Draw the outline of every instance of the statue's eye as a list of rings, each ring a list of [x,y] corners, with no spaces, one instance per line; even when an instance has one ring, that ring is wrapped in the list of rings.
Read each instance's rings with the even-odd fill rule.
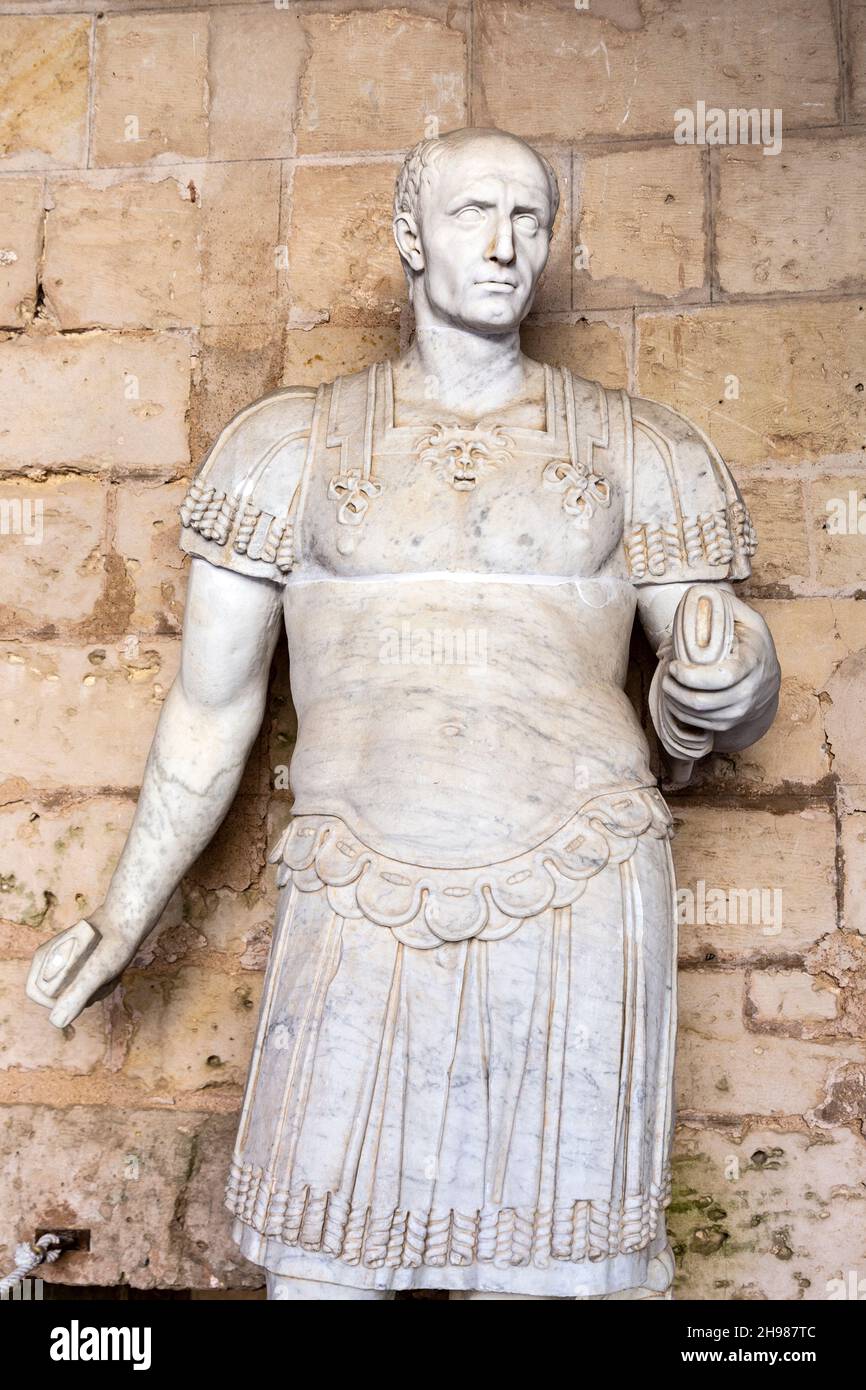
[[[459,210],[456,215],[457,219],[462,223],[469,226],[478,224],[483,218],[483,213],[482,209],[474,205],[467,205]]]
[[[539,222],[536,216],[530,213],[520,213],[514,219],[514,225],[523,232],[529,233],[533,233],[538,230]]]

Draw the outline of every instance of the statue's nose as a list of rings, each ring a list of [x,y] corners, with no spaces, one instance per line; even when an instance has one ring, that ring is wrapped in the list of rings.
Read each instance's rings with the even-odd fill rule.
[[[514,241],[511,220],[509,216],[502,216],[497,220],[494,236],[487,250],[487,257],[504,264],[510,263],[514,258]]]

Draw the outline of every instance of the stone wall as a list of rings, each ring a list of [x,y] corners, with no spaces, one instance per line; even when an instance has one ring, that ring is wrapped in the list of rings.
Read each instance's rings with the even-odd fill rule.
[[[207,4],[168,0],[26,0],[0,4],[0,471],[2,598],[0,936],[3,1267],[16,1240],[53,1223],[92,1231],[92,1253],[68,1255],[50,1279],[146,1287],[243,1288],[261,1284],[260,1271],[236,1258],[221,1200],[266,957],[274,894],[265,847],[288,809],[274,772],[289,761],[293,733],[284,662],[276,670],[269,718],[231,816],[115,994],[60,1034],[22,993],[34,946],[99,903],[128,823],[159,708],[177,665],[185,577],[175,521],[185,482],[219,427],[242,404],[281,383],[312,383],[394,352],[408,336],[403,280],[389,228],[390,188],[402,153],[421,136],[467,123],[503,125],[538,143],[556,165],[564,194],[551,264],[524,339],[529,353],[678,406],[711,434],[739,478],[760,534],[750,593],[776,635],[784,676],[780,716],[770,734],[742,755],[714,758],[676,802],[678,878],[694,897],[684,908],[680,1005],[678,1174],[672,1217],[682,1298],[827,1298],[834,1279],[866,1278],[866,745],[861,735],[866,684],[864,437],[866,349],[863,170],[866,157],[866,5],[855,0],[524,0]],[[674,142],[675,112],[699,106],[781,112],[783,148]]]

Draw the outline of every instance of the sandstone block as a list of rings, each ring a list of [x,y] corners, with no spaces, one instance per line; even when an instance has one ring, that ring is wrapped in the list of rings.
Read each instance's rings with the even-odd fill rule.
[[[863,1059],[860,1042],[826,1043],[748,1031],[744,1020],[745,978],[740,971],[687,970],[680,973],[677,1066],[678,1109],[722,1116],[764,1115],[769,1116],[800,1115],[823,1100],[832,1071],[841,1064]]]
[[[0,635],[14,637],[27,633],[48,637],[71,629],[90,615],[102,592],[104,568],[105,488],[99,479],[62,475],[35,479],[7,477],[0,482],[0,549],[5,581],[0,613]]]
[[[3,107],[0,113],[0,156],[6,169],[83,166],[86,160],[85,134],[87,117],[90,19],[81,13],[67,16],[9,15],[0,16],[0,70],[4,75]]]
[[[195,326],[201,318],[201,279],[197,237],[199,212],[182,177],[164,177],[157,182],[136,178],[114,183],[54,181],[51,186],[52,207],[47,219],[43,282],[47,301],[62,328],[157,328]]]
[[[3,203],[3,229],[0,237],[0,324],[14,329],[29,322],[35,309],[39,258],[41,254],[44,198],[42,177],[25,177],[5,178],[0,185]]]
[[[830,810],[818,807],[780,814],[734,806],[675,806],[676,831],[673,847],[680,906],[680,958],[691,961],[712,960],[725,962],[772,959],[802,954],[816,939],[836,926],[835,823]]]
[[[126,482],[118,491],[115,542],[134,590],[134,605],[128,620],[129,630],[139,633],[179,634],[181,628],[186,575],[183,554],[179,546],[180,523],[179,509],[187,490],[186,482],[154,484]]]
[[[466,125],[466,39],[459,10],[452,6],[446,20],[396,7],[372,12],[355,11],[345,14],[304,14],[302,21],[308,52],[301,83],[298,140],[299,154],[325,151],[394,150],[413,145],[424,137]]]
[[[16,800],[0,808],[2,854],[0,916],[25,930],[19,933],[22,953],[35,949],[34,932],[39,931],[41,940],[60,931],[101,904],[132,818],[135,804],[129,799],[85,796],[60,801],[50,798]]]
[[[528,137],[573,140],[588,136],[673,135],[676,110],[693,107],[698,93],[709,108],[783,108],[786,126],[830,124],[837,118],[838,70],[833,16],[829,6],[783,0],[767,0],[758,26],[751,0],[733,0],[721,10],[709,0],[696,0],[686,10],[664,3],[648,7],[626,0],[579,8],[570,0],[481,0],[476,9],[474,108],[476,123],[498,125]]]
[[[851,1294],[850,1270],[863,1272],[866,1249],[863,1233],[865,1168],[863,1140],[846,1128],[832,1128],[819,1142],[809,1133],[753,1126],[740,1135],[712,1129],[683,1128],[676,1140],[674,1199],[669,1212],[669,1225],[677,1253],[678,1275],[674,1298],[701,1300],[819,1301],[863,1297],[866,1287]]]
[[[56,645],[0,644],[0,708],[2,724],[0,763],[10,776],[18,776],[40,789],[138,787],[162,701],[174,677],[179,657],[179,642],[154,638],[144,647],[132,636],[119,646],[91,646],[80,649]]]
[[[705,298],[705,162],[702,150],[670,144],[599,153],[587,152],[575,155],[574,295],[576,308],[620,307],[666,300],[688,302]]]
[[[866,419],[866,392],[858,391],[866,345],[866,314],[856,300],[825,303],[802,301],[715,307],[674,315],[638,315],[638,379],[640,393],[678,408],[707,432],[730,464],[814,460],[826,454],[860,451]]]
[[[866,276],[861,252],[862,211],[858,194],[866,155],[866,137],[832,139],[787,138],[779,156],[765,157],[760,148],[740,146],[720,151],[719,206],[716,235],[720,288],[731,293],[758,294],[774,292],[845,291],[861,287]]]
[[[116,166],[203,158],[208,154],[207,106],[208,15],[205,11],[138,15],[110,14],[97,21],[93,119],[93,161],[98,166]]]
[[[30,466],[39,469],[73,465],[90,471],[125,465],[139,468],[168,470],[187,462],[189,456],[185,420],[189,391],[190,347],[182,337],[165,334],[141,337],[95,332],[71,336],[32,337],[24,335],[0,344],[0,467]]]
[[[123,1007],[134,1021],[122,1072],[160,1090],[188,1092],[217,1085],[240,1085],[244,1081],[253,1046],[261,981],[257,974],[230,975],[200,967],[182,967],[176,974],[134,973],[123,984]]]
[[[581,317],[574,323],[528,323],[523,327],[521,337],[524,350],[529,356],[556,365],[566,366],[578,375],[599,381],[605,386],[625,388],[628,383],[628,324],[614,319]]]
[[[292,327],[303,327],[328,320],[333,324],[359,326],[394,323],[405,300],[405,282],[392,234],[392,199],[397,167],[389,163],[297,167],[292,185],[287,185],[283,226],[289,226],[287,283]]]

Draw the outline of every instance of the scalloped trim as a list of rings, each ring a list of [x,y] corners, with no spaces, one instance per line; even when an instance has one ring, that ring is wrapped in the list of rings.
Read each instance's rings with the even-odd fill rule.
[[[640,836],[671,837],[673,818],[657,787],[612,793],[594,798],[544,842],[517,856],[482,868],[434,869],[408,864],[371,849],[336,816],[303,815],[292,819],[268,858],[281,864],[276,878],[280,888],[291,879],[300,892],[326,890],[333,911],[344,918],[361,918],[391,930],[402,944],[423,949],[472,938],[493,940],[512,934],[524,920],[550,908],[568,907],[580,897],[588,880],[610,864],[620,864],[633,855]]]

